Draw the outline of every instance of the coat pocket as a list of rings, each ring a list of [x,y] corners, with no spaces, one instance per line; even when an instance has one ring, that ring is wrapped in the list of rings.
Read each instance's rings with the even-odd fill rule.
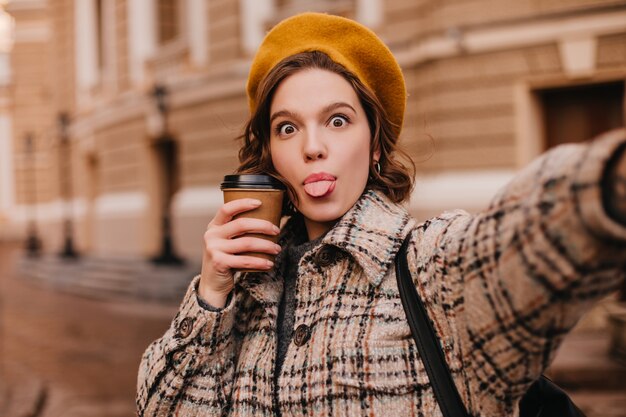
[[[410,346],[411,341],[401,340],[392,341],[386,341],[382,344],[375,341],[352,345],[344,345],[339,348],[337,360],[333,367],[333,381],[337,389],[348,391],[356,390],[385,396],[390,395],[395,396],[420,391],[429,384],[427,376],[414,348]]]

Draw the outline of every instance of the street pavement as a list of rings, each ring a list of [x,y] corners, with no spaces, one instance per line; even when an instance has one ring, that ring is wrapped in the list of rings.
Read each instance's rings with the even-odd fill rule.
[[[141,355],[150,342],[162,335],[177,310],[177,305],[126,299],[120,300],[87,297],[59,291],[23,277],[15,272],[14,266],[20,253],[19,248],[2,245],[0,249],[0,417],[118,417],[135,415],[134,401],[137,370]]]
[[[122,262],[120,266],[88,261],[81,264],[64,264],[50,257],[37,261],[23,259],[20,247],[0,243],[0,417],[129,417],[135,415],[134,401],[137,370],[141,355],[149,343],[163,334],[173,317],[193,267],[176,272],[166,268],[157,273],[148,266],[134,267]],[[608,356],[609,334],[600,326],[580,326],[565,341],[548,373],[558,383],[567,390],[588,417],[626,417],[626,366],[618,364]]]

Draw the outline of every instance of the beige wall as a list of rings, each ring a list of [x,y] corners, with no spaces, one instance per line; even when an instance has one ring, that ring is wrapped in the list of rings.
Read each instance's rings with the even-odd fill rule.
[[[404,43],[412,43],[437,34],[444,33],[452,28],[464,29],[470,27],[495,25],[500,24],[511,24],[517,21],[529,21],[538,20],[547,16],[559,16],[589,13],[592,10],[614,10],[624,6],[623,1],[609,0],[509,0],[500,1],[486,0],[458,0],[448,1],[424,0],[385,0],[385,23],[382,33],[385,38],[392,46]]]
[[[239,35],[240,35],[239,12],[239,1],[221,0],[208,0],[208,16],[209,60],[212,65],[216,65],[236,59],[240,57],[241,51]]]
[[[181,189],[174,201],[175,227],[176,225],[175,244],[183,256],[197,259],[202,236],[206,227],[222,200],[219,190],[219,183],[224,175],[233,171],[237,165],[237,153],[238,147],[235,138],[240,135],[246,115],[246,98],[239,89],[207,101],[183,107],[172,116],[172,130],[180,140],[181,150]],[[239,78],[236,83],[245,82],[244,78]]]
[[[115,35],[118,40],[116,44],[117,50],[117,65],[116,69],[117,77],[117,84],[119,91],[125,91],[131,89],[131,84],[129,70],[128,47],[128,12],[127,0],[115,0]]]
[[[37,203],[37,214],[41,215],[44,210],[53,211],[58,209],[54,203],[58,187],[56,164],[51,147],[52,107],[54,93],[51,88],[52,77],[49,49],[51,43],[52,31],[45,4],[38,2],[31,4],[24,2],[17,2],[9,5],[8,11],[15,19],[15,41],[11,54],[11,81],[10,92],[11,110],[12,148],[14,153],[15,207],[15,221],[17,227],[23,229],[24,225],[34,214],[33,207],[26,207]],[[29,156],[26,152],[26,138],[29,134],[33,140],[33,153]],[[49,243],[51,236],[45,236],[45,243]],[[51,230],[56,226],[51,224]]]
[[[75,94],[75,69],[73,57],[75,53],[74,48],[75,44],[74,39],[76,35],[73,24],[74,20],[74,11],[73,0],[58,0],[49,6],[50,17],[49,20],[52,28],[51,32],[50,47],[46,49],[47,56],[47,60],[50,64],[50,71],[46,71],[51,75],[49,82],[50,93],[53,98],[53,108],[62,111],[73,113],[75,106],[74,100]]]
[[[20,142],[26,131],[36,131],[40,150],[37,160],[38,197],[50,249],[60,242],[61,196],[59,190],[56,114],[68,110],[72,117],[74,213],[77,223],[77,243],[80,250],[103,256],[148,257],[157,253],[160,246],[160,198],[162,178],[153,142],[161,135],[162,122],[149,93],[156,82],[168,86],[170,134],[177,140],[180,186],[172,202],[175,247],[182,256],[198,263],[202,234],[221,201],[218,181],[237,166],[237,141],[247,115],[244,87],[251,53],[246,48],[278,19],[302,10],[302,4],[311,2],[281,1],[279,9],[263,9],[269,18],[241,24],[250,1],[212,0],[181,0],[181,5],[199,13],[202,19],[187,20],[180,38],[151,50],[151,25],[137,21],[130,0],[104,0],[110,11],[105,43],[112,67],[97,77],[100,81],[91,88],[78,86],[77,68],[82,66],[76,47],[76,0],[49,0],[43,9],[27,10],[16,7],[12,12],[19,26],[28,27],[33,22],[49,28],[49,37],[16,43],[11,55],[15,74],[12,92],[16,192],[18,205],[25,206],[27,177]],[[539,121],[533,93],[542,86],[557,86],[626,78],[626,3],[611,1],[492,1],[484,0],[441,2],[433,0],[343,1],[313,3],[318,7],[350,17],[367,16],[360,7],[380,8],[380,19],[369,18],[397,56],[405,72],[409,96],[402,142],[418,164],[418,182],[410,210],[422,218],[452,206],[479,210],[520,165],[541,151]],[[182,10],[183,20],[194,14]],[[136,53],[147,54],[139,62]]]

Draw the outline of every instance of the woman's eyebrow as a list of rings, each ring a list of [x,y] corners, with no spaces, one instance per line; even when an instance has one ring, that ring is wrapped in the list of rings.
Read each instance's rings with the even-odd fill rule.
[[[288,118],[297,119],[298,115],[297,114],[287,110],[281,110],[271,115],[270,121],[270,125],[273,121],[273,120],[277,118],[282,116]]]
[[[337,102],[331,104],[327,106],[322,110],[322,114],[328,113],[339,108],[346,107],[352,110],[355,114],[357,113],[353,106],[347,103],[343,102]]]

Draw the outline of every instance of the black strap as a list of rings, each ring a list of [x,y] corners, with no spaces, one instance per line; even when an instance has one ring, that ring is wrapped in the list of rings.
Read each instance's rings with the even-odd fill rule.
[[[414,338],[436,397],[444,417],[468,417],[467,412],[454,383],[436,334],[428,317],[424,306],[417,292],[410,275],[406,253],[411,234],[409,233],[399,250],[396,256],[395,268],[401,300]]]

